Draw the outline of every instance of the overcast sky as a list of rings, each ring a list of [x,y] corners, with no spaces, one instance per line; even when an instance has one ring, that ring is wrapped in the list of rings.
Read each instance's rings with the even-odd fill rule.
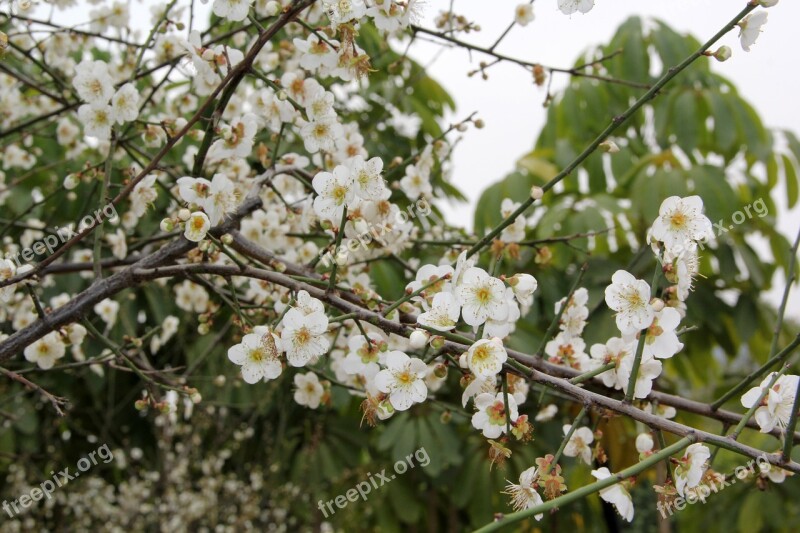
[[[500,64],[491,68],[489,81],[465,75],[488,56],[418,41],[410,51],[448,91],[457,103],[457,110],[450,118],[458,121],[476,110],[487,125],[483,130],[469,129],[455,151],[453,182],[470,198],[468,203],[443,206],[450,221],[471,227],[474,205],[484,189],[513,170],[516,160],[532,148],[545,119],[545,109],[541,106],[545,93],[531,83],[531,75],[516,65]],[[535,0],[534,5],[535,20],[526,27],[514,27],[496,51],[551,66],[570,66],[578,55],[590,45],[607,42],[621,23],[631,15],[659,18],[680,32],[692,34],[702,42],[713,35],[745,5],[745,0],[597,0],[594,9],[587,14],[564,15],[557,9],[556,0]],[[743,97],[752,103],[768,126],[800,132],[800,102],[797,97],[800,87],[796,70],[794,36],[800,16],[800,1],[784,0],[768,10],[769,20],[757,43],[746,53],[740,48],[735,29],[720,41],[734,50],[733,58],[724,63],[715,63],[713,68],[733,81]],[[482,31],[462,36],[466,41],[483,46],[491,45],[512,20],[517,0],[454,0],[455,11],[480,25]],[[150,17],[149,7],[154,0],[133,0],[131,27],[149,29]],[[434,28],[433,19],[440,12],[449,8],[452,0],[425,0],[423,27]],[[779,228],[791,241],[800,227],[800,207],[779,218]],[[91,5],[79,0],[79,6],[60,15],[66,24],[84,22]],[[791,307],[796,317],[800,317],[800,298],[794,298]],[[553,89],[563,87],[567,81],[566,76],[556,76]],[[774,193],[778,206],[785,206],[785,192]],[[782,282],[770,295],[774,301],[782,289]],[[211,3],[201,6],[199,12],[208,12]],[[392,154],[382,154],[387,161]]]

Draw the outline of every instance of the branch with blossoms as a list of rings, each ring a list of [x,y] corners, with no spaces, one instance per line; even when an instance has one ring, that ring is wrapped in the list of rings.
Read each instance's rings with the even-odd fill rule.
[[[657,380],[684,348],[681,326],[699,267],[699,247],[714,235],[701,196],[665,198],[647,233],[655,273],[650,283],[623,269],[613,273],[602,300],[615,314],[615,329],[605,341],[587,347],[583,334],[590,317],[588,288],[581,286],[586,267],[576,270],[572,289],[557,303],[540,344],[526,353],[508,348],[508,340],[531,309],[540,283],[534,275],[510,267],[523,249],[593,237],[611,229],[526,240],[529,209],[599,150],[615,152],[612,135],[700,57],[729,55],[729,51],[709,52],[719,39],[738,26],[745,51],[754,41],[773,2],[752,0],[715,35],[652,84],[619,80],[574,69],[543,68],[647,90],[548,182],[532,188],[527,198],[506,198],[500,206],[502,220],[481,237],[433,224],[413,209],[448,187],[450,135],[482,122],[472,116],[442,131],[411,135],[406,157],[395,154],[349,116],[344,95],[355,94],[380,58],[361,47],[360,32],[375,31],[402,39],[425,33],[457,46],[534,68],[539,65],[495,52],[510,27],[488,49],[468,44],[453,34],[475,30],[450,12],[441,15],[441,33],[423,29],[414,23],[417,2],[346,2],[214,0],[212,10],[228,31],[224,40],[207,39],[195,29],[184,35],[177,1],[157,9],[149,36],[139,45],[124,30],[124,8],[100,9],[93,18],[121,31],[112,37],[101,27],[61,33],[52,21],[11,15],[20,25],[9,38],[11,61],[2,82],[36,92],[27,114],[0,116],[5,136],[21,136],[3,151],[6,168],[33,168],[38,154],[26,153],[16,145],[43,136],[27,128],[52,126],[68,161],[85,153],[88,159],[53,186],[53,197],[63,187],[72,203],[85,193],[83,214],[98,206],[98,217],[71,229],[73,235],[36,264],[23,266],[8,258],[0,260],[0,297],[3,301],[0,363],[20,356],[46,373],[60,370],[68,348],[81,365],[100,367],[114,357],[148,389],[136,409],[163,409],[158,390],[185,395],[191,402],[202,402],[189,367],[180,379],[149,362],[142,347],[155,354],[176,334],[179,320],[171,315],[145,335],[114,339],[123,293],[174,281],[175,306],[196,316],[201,336],[218,330],[232,371],[254,388],[293,373],[296,403],[315,410],[329,403],[333,386],[360,398],[363,419],[373,426],[427,402],[438,401],[451,368],[460,374],[462,409],[472,403],[471,427],[487,439],[493,463],[533,439],[533,419],[545,423],[556,414],[542,405],[538,413],[522,411],[528,392],[535,387],[581,406],[554,454],[540,458],[506,489],[516,510],[482,529],[489,532],[597,493],[630,522],[635,514],[626,479],[666,461],[668,473],[658,491],[668,498],[682,497],[711,475],[709,445],[754,459],[760,457],[785,472],[800,473],[800,465],[793,458],[800,378],[789,373],[800,336],[782,348],[778,342],[796,261],[792,260],[768,361],[711,405],[654,389]],[[635,439],[641,462],[612,474],[591,423],[619,415],[680,439],[657,450],[649,432]],[[404,132],[402,112],[389,101],[396,89],[392,80],[363,103],[382,127]],[[370,275],[370,265],[392,262],[415,274],[398,297],[386,298]],[[596,482],[571,491],[561,475],[563,457],[576,457],[591,466]],[[99,38],[119,61],[72,58],[70,40]],[[783,440],[775,454],[737,441],[747,427]],[[23,230],[21,242],[44,238],[48,223],[11,218],[2,231]],[[679,410],[724,423],[722,435],[672,420]],[[64,401],[11,369],[0,368],[3,375],[40,393],[61,416]],[[438,264],[402,257],[409,248],[428,244],[447,247]],[[42,298],[52,284],[76,273],[85,289]],[[94,339],[113,355],[81,360],[86,339]],[[558,0],[563,13],[588,12],[593,0]],[[532,21],[531,3],[518,8],[514,25]],[[719,408],[739,394],[743,415]],[[51,201],[40,192],[20,218]],[[36,25],[53,29],[42,42],[34,39]],[[145,80],[153,83],[149,96],[141,98]],[[93,234],[92,248],[77,249]],[[154,74],[169,67],[157,83]]]

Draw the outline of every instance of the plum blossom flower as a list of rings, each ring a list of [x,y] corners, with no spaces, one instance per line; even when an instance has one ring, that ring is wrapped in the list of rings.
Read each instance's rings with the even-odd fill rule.
[[[708,447],[700,443],[695,443],[688,447],[682,459],[679,460],[679,464],[674,470],[675,488],[682,497],[685,489],[690,489],[696,487],[700,483],[706,468],[706,463],[710,456],[710,451]]]
[[[496,320],[505,320],[508,311],[505,301],[505,287],[502,281],[489,275],[485,270],[477,267],[471,267],[465,272],[461,281],[455,292],[458,300],[462,307],[462,315],[464,320],[468,325],[476,327],[484,323],[489,318]]]
[[[381,334],[372,332],[368,332],[366,337],[363,335],[356,335],[351,337],[348,341],[348,353],[344,360],[342,367],[347,374],[359,374],[363,373],[368,365],[377,365],[381,360],[382,353],[381,347],[385,342]]]
[[[783,432],[790,419],[800,377],[793,375],[782,375],[772,386],[761,401],[760,405],[755,412],[755,419],[759,426],[762,433],[770,433],[776,426]],[[774,377],[774,372],[764,378],[760,385],[751,389],[742,396],[741,403],[745,408],[750,408],[757,402],[764,391]]]
[[[101,140],[108,140],[111,136],[111,130],[114,120],[112,107],[108,105],[103,105],[99,107],[88,104],[84,104],[78,108],[78,117],[80,121],[84,126],[85,135]]]
[[[430,181],[429,173],[418,166],[413,164],[406,167],[405,171],[405,175],[400,181],[400,187],[409,199],[416,200],[420,197],[431,197],[433,190]]]
[[[618,329],[624,334],[631,334],[648,327],[652,322],[654,311],[649,302],[650,298],[650,287],[645,281],[636,279],[632,274],[623,270],[617,270],[612,277],[612,284],[605,289],[605,300],[610,309],[617,311],[616,322]]]
[[[473,415],[471,420],[473,427],[482,431],[483,436],[490,439],[496,439],[502,434],[506,432],[506,413],[503,392],[498,392],[497,394],[485,393],[479,394],[475,399],[475,405],[477,412]],[[512,423],[517,421],[518,416],[518,410],[516,402],[512,395],[508,395],[508,400],[509,418]]]
[[[366,200],[379,201],[383,199],[387,191],[384,180],[381,174],[383,167],[383,162],[380,157],[374,157],[366,161],[359,154],[351,158],[350,165],[355,186],[354,191],[357,196]]]
[[[629,522],[632,522],[634,514],[634,509],[631,497],[628,491],[618,483],[609,487],[600,490],[600,497],[605,501],[612,504],[623,518]],[[591,474],[598,480],[602,480],[608,478],[612,475],[606,466],[596,470],[592,470]]]
[[[589,12],[594,6],[594,0],[558,0],[558,8],[563,13],[569,15],[579,11],[584,14]]]
[[[304,374],[296,374],[294,377],[294,384],[296,388],[294,394],[294,401],[300,405],[305,406],[311,409],[315,409],[319,407],[325,392],[323,385],[319,381],[318,376],[312,372]]]
[[[434,296],[431,308],[426,312],[420,314],[417,318],[417,323],[440,331],[449,331],[453,329],[458,321],[461,309],[454,295],[449,292],[439,292]]]
[[[648,327],[644,347],[644,353],[660,359],[670,358],[677,353],[683,348],[683,344],[678,339],[676,331],[681,319],[680,314],[674,308],[666,307],[655,314],[652,324]],[[636,338],[637,334],[631,334],[623,337],[628,341],[633,342]]]
[[[130,196],[131,210],[137,217],[143,216],[149,206],[154,203],[158,196],[155,186],[156,174],[149,174],[142,179],[134,188]]]
[[[84,60],[74,68],[76,73],[72,81],[72,85],[76,90],[81,100],[95,107],[102,107],[106,105],[114,94],[114,87],[113,80],[109,73],[107,63],[100,60]]]
[[[543,503],[542,498],[535,488],[535,484],[538,478],[538,467],[530,467],[521,473],[519,479],[519,484],[514,484],[509,481],[504,493],[511,496],[511,503],[514,510],[519,511],[537,506]],[[534,516],[537,521],[543,519],[543,512]]]
[[[338,225],[348,204],[352,203],[354,196],[354,185],[350,168],[344,165],[339,165],[331,172],[318,172],[313,179],[312,184],[318,195],[314,200],[313,206],[315,211],[320,218],[330,221]]]
[[[323,311],[316,311],[306,315],[300,310],[295,307],[287,311],[282,322],[283,326],[281,337],[287,355],[287,359],[292,366],[299,367],[304,366],[314,361],[328,351],[330,347],[330,342],[325,336],[328,326],[328,319]]]
[[[501,340],[497,337],[490,339],[482,339],[473,344],[465,355],[465,362],[472,373],[476,376],[483,379],[490,378],[497,375],[502,369],[503,363],[507,360],[508,356]]]
[[[51,332],[28,346],[24,349],[24,358],[30,362],[36,363],[39,368],[44,369],[49,369],[53,367],[56,361],[64,356],[65,352],[65,345],[57,332]]]
[[[662,367],[662,363],[652,356],[643,353],[637,375],[634,393],[634,398],[643,398],[647,396],[652,389],[652,381],[658,377],[661,373]],[[635,355],[632,353],[622,358],[616,373],[617,379],[617,388],[627,390],[628,384],[630,380]]]
[[[134,121],[138,117],[139,111],[139,94],[134,85],[130,83],[126,83],[116,92],[112,98],[112,114],[114,121],[120,124]]]
[[[279,356],[283,351],[283,346],[280,338],[267,327],[263,326],[258,326],[253,329],[253,333],[244,336],[241,343],[235,345],[228,350],[228,357],[230,361],[237,365],[241,366],[242,377],[246,383],[253,384],[262,380],[267,381],[277,378],[282,373],[282,364]]]
[[[668,251],[679,253],[693,246],[695,242],[707,239],[713,234],[713,228],[711,222],[703,213],[703,202],[699,196],[695,195],[684,198],[673,196],[664,200],[660,206],[659,213],[652,226],[650,235],[652,239],[662,242]]]
[[[413,404],[423,402],[427,397],[427,388],[425,384],[425,377],[428,371],[428,367],[421,359],[411,358],[405,353],[396,350],[388,353],[386,357],[387,368],[379,372],[375,377],[375,385],[378,390],[389,395],[389,402],[396,411],[404,411],[410,408]]]
[[[522,26],[527,26],[534,18],[533,8],[531,4],[520,4],[515,7],[515,22]]]
[[[230,125],[224,125],[220,127],[220,138],[215,141],[209,150],[208,157],[214,160],[221,160],[234,157],[245,158],[249,156],[252,151],[254,142],[254,137],[258,128],[258,120],[255,114],[248,113],[232,121]]]
[[[512,289],[517,300],[523,308],[529,308],[533,302],[533,293],[538,289],[538,282],[532,275],[523,273],[521,274],[517,274],[507,280]]]
[[[213,176],[207,195],[203,200],[201,204],[205,212],[208,216],[211,225],[214,226],[218,224],[223,220],[224,216],[234,211],[238,205],[237,200],[237,196],[233,182],[224,174],[218,173]]]
[[[0,259],[0,281],[6,281],[13,278],[16,273],[16,268],[12,260],[6,259]],[[15,285],[0,287],[0,301],[9,301],[15,290]]]
[[[590,351],[591,361],[586,370],[591,370],[610,363],[615,363],[615,367],[599,375],[605,386],[610,387],[620,388],[617,376],[617,370],[621,361],[625,358],[631,356],[635,351],[635,346],[632,342],[628,342],[619,337],[613,337],[604,344],[595,344],[591,346]]]
[[[236,22],[244,20],[248,14],[252,0],[214,0],[212,7],[213,13],[218,16]]]
[[[191,214],[188,220],[186,221],[184,235],[187,240],[194,242],[199,242],[205,239],[208,231],[211,227],[210,221],[207,215],[200,211],[198,211]]]
[[[336,116],[326,116],[313,121],[302,123],[300,130],[300,134],[303,139],[305,149],[310,153],[316,153],[320,151],[331,152],[335,150],[335,141],[342,136],[343,132],[342,126],[337,121]]]
[[[591,445],[594,440],[594,436],[590,428],[586,427],[581,427],[574,430],[564,449],[563,454],[568,457],[580,457],[586,464],[591,466],[592,462],[592,450]],[[572,425],[565,425],[562,427],[565,437],[569,432]]]
[[[762,10],[748,15],[738,24],[740,28],[740,42],[743,50],[749,52],[751,47],[756,41],[762,31],[762,27],[766,24],[768,16],[767,12]]]

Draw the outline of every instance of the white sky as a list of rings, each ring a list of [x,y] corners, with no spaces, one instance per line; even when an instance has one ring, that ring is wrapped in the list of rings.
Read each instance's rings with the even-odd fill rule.
[[[492,60],[487,56],[419,41],[412,48],[411,55],[427,67],[427,72],[444,86],[456,101],[457,111],[449,118],[456,122],[476,110],[487,125],[481,130],[471,129],[464,135],[453,156],[454,169],[453,182],[469,199],[468,204],[442,205],[449,221],[471,227],[475,203],[483,190],[513,170],[516,160],[531,149],[546,117],[543,106],[544,90],[533,85],[530,74],[516,65],[503,63],[490,68],[488,82],[477,76],[467,77],[465,73],[476,68],[480,60]],[[514,27],[498,48],[498,52],[546,65],[568,67],[587,46],[607,42],[621,23],[631,15],[659,18],[681,33],[691,33],[702,42],[714,34],[746,4],[745,0],[597,0],[594,9],[587,14],[564,15],[556,8],[556,0],[535,0],[534,5],[535,20],[525,27]],[[784,0],[769,10],[769,20],[757,43],[746,53],[740,48],[735,29],[719,42],[733,48],[734,56],[725,63],[715,63],[714,69],[734,81],[742,96],[754,106],[769,127],[787,129],[800,133],[800,79],[794,70],[795,43],[793,38],[800,15],[800,1]],[[454,10],[480,25],[482,31],[460,36],[463,40],[485,47],[492,44],[512,20],[515,6],[524,0],[455,0]],[[133,2],[131,27],[149,30],[151,0]],[[420,25],[434,29],[433,19],[440,12],[449,8],[452,0],[424,0],[424,17]],[[779,229],[792,241],[800,225],[800,208],[779,218]],[[92,6],[80,0],[78,7],[60,13],[59,19],[68,24],[83,22]],[[794,297],[790,306],[793,316],[800,319],[800,298]],[[198,21],[203,21],[211,6],[198,3]],[[773,194],[776,204],[785,208],[785,193],[781,191]],[[567,77],[559,74],[553,84],[554,91],[566,84]],[[768,297],[775,302],[782,291],[781,280]],[[178,5],[188,5],[188,0],[181,0]]]

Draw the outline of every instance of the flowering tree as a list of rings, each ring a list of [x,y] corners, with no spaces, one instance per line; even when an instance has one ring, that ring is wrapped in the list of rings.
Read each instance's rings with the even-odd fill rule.
[[[419,1],[213,0],[210,23],[201,27],[198,2],[176,0],[153,7],[149,33],[130,32],[131,4],[93,2],[86,25],[60,25],[57,12],[76,2],[60,0],[49,6],[17,0],[0,25],[1,230],[4,257],[0,261],[1,463],[6,469],[3,530],[57,526],[64,516],[82,527],[197,529],[277,528],[402,529],[404,524],[490,531],[525,522],[583,524],[575,509],[639,527],[698,514],[682,508],[739,478],[730,492],[748,511],[744,525],[783,525],[800,510],[782,503],[798,494],[784,479],[800,470],[792,457],[800,383],[790,358],[800,339],[786,313],[800,237],[791,244],[776,229],[772,189],[784,183],[790,207],[797,203],[800,142],[791,132],[772,132],[710,63],[731,59],[732,51],[715,43],[738,26],[743,50],[751,48],[777,0],[746,1],[704,44],[662,25],[630,18],[606,46],[591,47],[572,67],[550,67],[496,52],[507,31],[488,49],[468,42],[479,26],[451,10],[440,13],[434,29],[419,25]],[[475,114],[443,127],[452,99],[407,53],[422,38],[489,57],[475,72],[484,75],[498,62],[516,63],[544,90],[549,117],[533,150],[518,161],[518,170],[484,191],[476,210],[474,233],[444,223],[437,202],[463,198],[453,183],[450,156],[460,134],[483,125]],[[101,443],[115,453],[93,477],[38,496],[29,488]],[[779,268],[789,280],[778,310],[758,298]],[[534,21],[532,2],[509,9],[510,28]],[[769,239],[773,260],[761,258],[745,237],[755,231]],[[557,0],[566,15],[591,11],[594,0]],[[721,504],[704,514],[717,525],[738,519]],[[572,80],[563,92],[552,94],[548,80],[563,74]],[[769,487],[787,498],[762,499],[755,490]]]

